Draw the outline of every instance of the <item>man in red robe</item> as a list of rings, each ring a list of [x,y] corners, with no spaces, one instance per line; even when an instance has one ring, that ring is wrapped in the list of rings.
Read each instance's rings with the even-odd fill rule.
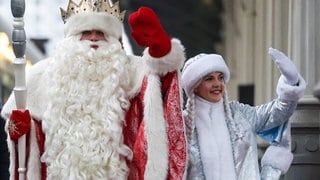
[[[18,138],[25,134],[27,139],[26,154],[26,179],[169,179],[184,179],[186,170],[186,146],[184,126],[182,118],[182,97],[179,82],[179,71],[185,59],[184,54],[184,49],[179,40],[169,37],[162,27],[156,15],[151,9],[143,7],[129,16],[129,23],[132,30],[131,34],[138,44],[146,48],[142,56],[127,55],[121,44],[123,12],[120,14],[119,3],[110,6],[108,1],[84,0],[77,4],[70,2],[66,11],[62,10],[62,17],[65,22],[65,38],[57,46],[54,56],[36,63],[27,73],[27,111],[16,110],[14,95],[10,96],[3,108],[1,114],[6,120],[6,127],[9,135],[8,140],[11,161],[10,168],[11,179],[18,179],[18,155],[17,142]]]

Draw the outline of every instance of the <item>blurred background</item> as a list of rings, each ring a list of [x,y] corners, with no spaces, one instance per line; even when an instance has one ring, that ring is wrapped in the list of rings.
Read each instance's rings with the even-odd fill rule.
[[[257,105],[271,100],[276,97],[276,88],[279,72],[267,53],[270,46],[276,48],[287,54],[294,62],[308,84],[307,90],[304,97],[299,103],[297,110],[291,119],[293,136],[292,149],[295,155],[293,163],[287,174],[281,178],[286,179],[305,179],[309,180],[320,179],[320,99],[320,20],[320,0],[197,0],[120,0],[121,10],[126,10],[126,17],[124,23],[125,35],[124,41],[128,54],[141,55],[143,49],[135,44],[130,35],[130,29],[127,24],[127,17],[141,6],[147,6],[153,9],[158,15],[164,27],[168,34],[181,40],[185,47],[187,59],[201,53],[218,53],[223,56],[231,70],[231,79],[227,87],[230,98],[251,105]],[[28,0],[25,5],[24,26],[27,35],[26,58],[28,62],[26,70],[35,63],[49,56],[54,52],[55,44],[63,38],[63,24],[60,14],[60,7],[67,9],[68,0]],[[4,104],[14,86],[13,61],[15,56],[12,50],[11,36],[13,27],[13,19],[10,6],[10,0],[0,0],[0,102]],[[261,153],[266,146],[261,142]],[[6,156],[5,150],[1,150],[0,154]],[[73,0],[77,3],[81,0]],[[1,135],[2,140],[5,135]]]

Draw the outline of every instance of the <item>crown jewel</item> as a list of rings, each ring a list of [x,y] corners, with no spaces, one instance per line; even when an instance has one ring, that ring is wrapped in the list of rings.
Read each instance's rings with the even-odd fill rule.
[[[108,0],[81,0],[81,1],[78,6],[74,1],[70,0],[68,4],[67,10],[60,8],[62,18],[64,23],[66,23],[66,20],[71,16],[75,14],[78,14],[88,12],[104,12],[109,14],[115,17],[121,21],[122,22],[124,18],[125,14],[125,11],[120,12],[119,0],[114,5],[110,5]]]

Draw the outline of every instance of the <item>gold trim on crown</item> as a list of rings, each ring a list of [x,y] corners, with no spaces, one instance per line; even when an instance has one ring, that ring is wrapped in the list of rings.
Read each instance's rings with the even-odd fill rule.
[[[70,0],[68,4],[67,10],[60,8],[61,14],[62,19],[65,24],[66,20],[71,16],[75,14],[78,14],[88,12],[104,12],[109,14],[115,17],[121,21],[122,23],[125,15],[125,11],[120,12],[119,0],[114,5],[110,5],[108,0],[81,0],[81,1],[78,6],[74,1]]]

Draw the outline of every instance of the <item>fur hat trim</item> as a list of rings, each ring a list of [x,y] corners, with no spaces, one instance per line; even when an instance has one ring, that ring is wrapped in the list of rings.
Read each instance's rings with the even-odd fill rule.
[[[74,15],[67,19],[66,25],[64,31],[65,37],[67,37],[80,34],[81,32],[89,30],[98,30],[102,31],[105,35],[106,36],[113,36],[117,38],[118,39],[121,37],[122,33],[122,22],[120,21],[115,17],[106,13],[100,12],[86,12],[88,13],[83,13]]]
[[[228,82],[230,78],[230,72],[222,56],[217,54],[205,54],[203,53],[189,59],[185,64],[183,69],[182,74],[181,80],[182,86],[185,90],[187,94],[190,94],[192,90],[199,80],[208,74],[214,72],[221,72],[224,74],[224,78],[225,82]]]

